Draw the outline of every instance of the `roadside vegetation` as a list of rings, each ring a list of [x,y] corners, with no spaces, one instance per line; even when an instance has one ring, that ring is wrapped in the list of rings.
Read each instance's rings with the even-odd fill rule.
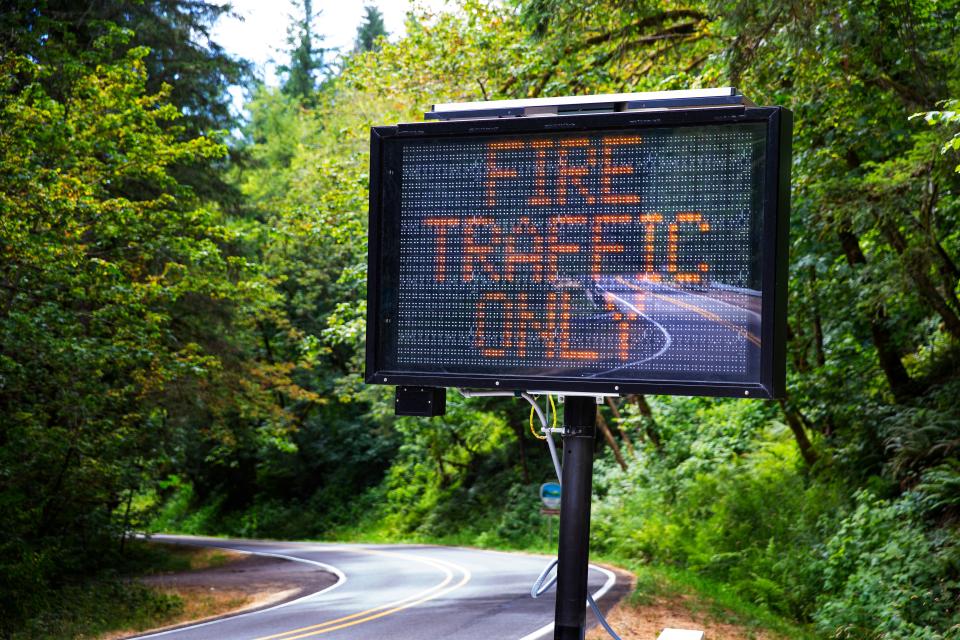
[[[121,629],[130,633],[215,614],[241,606],[243,602],[226,601],[214,595],[192,593],[189,599],[174,590],[157,588],[138,583],[137,577],[201,570],[225,565],[236,558],[222,551],[191,547],[142,542],[131,541],[121,562],[102,564],[96,578],[72,577],[55,589],[34,595],[39,598],[51,598],[38,603],[39,612],[6,636],[14,640],[53,640],[63,638],[90,638],[121,637],[115,633]]]
[[[255,537],[437,542],[550,552],[553,548],[535,491],[553,475],[546,450],[528,431],[525,403],[448,395],[448,415],[430,420],[393,417],[391,389],[363,385],[368,127],[414,119],[435,102],[735,85],[756,103],[788,106],[795,113],[787,400],[776,402],[631,396],[601,408],[610,437],[599,442],[592,541],[594,557],[629,567],[640,575],[636,600],[682,594],[787,637],[932,640],[960,635],[960,115],[960,8],[954,0],[754,2],[462,1],[441,14],[413,13],[405,37],[386,39],[370,11],[352,52],[328,53],[316,37],[323,20],[297,5],[282,87],[268,87],[205,38],[223,8],[183,1],[13,2],[0,16],[0,485],[0,637],[72,637],[98,631],[97,620],[148,619],[181,606],[172,598],[117,586],[114,576],[137,569],[129,534],[145,530]],[[230,111],[226,87],[239,82],[250,91],[245,120]]]

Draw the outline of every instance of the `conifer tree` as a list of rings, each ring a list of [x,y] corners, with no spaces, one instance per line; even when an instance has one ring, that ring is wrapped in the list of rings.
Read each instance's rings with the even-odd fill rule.
[[[327,50],[316,46],[324,38],[316,34],[314,24],[320,13],[313,10],[311,0],[290,0],[297,14],[288,28],[289,64],[278,66],[278,71],[286,76],[281,88],[283,93],[298,99],[304,103],[310,103],[316,92],[325,67],[324,58]]]
[[[363,21],[358,27],[355,41],[354,50],[358,52],[375,51],[379,50],[380,46],[378,40],[381,36],[385,37],[389,34],[386,30],[382,12],[374,5],[366,5]]]

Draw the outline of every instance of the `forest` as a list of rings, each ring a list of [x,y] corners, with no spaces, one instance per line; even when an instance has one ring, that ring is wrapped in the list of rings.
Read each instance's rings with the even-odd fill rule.
[[[794,113],[786,400],[772,401],[635,395],[609,400],[600,413],[590,552],[647,575],[667,576],[785,621],[800,638],[960,639],[960,1],[944,0],[455,0],[441,10],[412,9],[403,36],[387,34],[379,11],[371,4],[350,52],[324,49],[323,16],[308,0],[294,4],[279,87],[266,85],[249,62],[230,55],[210,35],[230,6],[195,0],[4,0],[0,14],[0,528],[0,637],[44,637],[47,611],[90,581],[108,585],[128,561],[130,537],[148,531],[294,539],[434,542],[550,552],[553,548],[535,491],[553,473],[547,451],[530,431],[525,403],[448,395],[447,415],[429,420],[393,416],[393,388],[363,384],[370,126],[420,120],[433,103],[734,86],[758,104],[785,106]],[[244,112],[231,106],[230,86],[245,88]]]

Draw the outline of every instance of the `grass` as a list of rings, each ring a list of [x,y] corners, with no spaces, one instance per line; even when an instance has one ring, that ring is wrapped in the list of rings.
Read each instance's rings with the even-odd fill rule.
[[[635,608],[666,600],[683,602],[683,607],[696,617],[740,627],[749,634],[765,630],[782,637],[799,640],[814,640],[818,637],[810,630],[777,616],[760,606],[746,601],[733,592],[728,585],[703,578],[689,571],[667,567],[646,565],[622,558],[597,558],[597,560],[626,568],[636,575],[636,587],[627,600],[628,605]]]
[[[181,614],[184,609],[184,600],[178,596],[119,579],[109,579],[81,584],[66,585],[52,594],[48,606],[26,623],[23,628],[12,633],[10,640],[58,640],[70,638],[81,639],[94,638],[118,628],[145,629],[159,626]]]
[[[253,595],[241,591],[227,590],[212,590],[196,587],[180,587],[175,590],[171,589],[157,589],[153,591],[179,600],[184,604],[176,611],[171,611],[168,615],[145,620],[139,620],[124,624],[119,621],[95,636],[96,640],[111,640],[124,637],[133,633],[202,619],[219,615],[246,607],[254,601]]]
[[[219,567],[229,562],[237,555],[219,550],[131,540],[127,547],[124,564],[108,578],[65,584],[43,596],[43,605],[38,613],[9,636],[10,640],[45,640],[86,639],[116,637],[118,630],[133,632],[204,617],[243,606],[250,598],[244,593],[225,591],[213,593],[199,590],[179,591],[147,587],[133,580],[133,576],[180,572]]]
[[[155,542],[150,542],[136,541],[137,551],[134,556],[138,564],[131,565],[132,572],[142,575],[201,570],[223,566],[239,555],[225,550]]]

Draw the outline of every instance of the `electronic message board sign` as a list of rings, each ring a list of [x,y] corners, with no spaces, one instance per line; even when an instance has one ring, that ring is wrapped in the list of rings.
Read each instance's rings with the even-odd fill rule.
[[[787,233],[791,116],[781,108],[745,107],[461,120],[380,127],[372,129],[366,381],[376,383],[623,394],[634,392],[772,397],[783,394]]]

